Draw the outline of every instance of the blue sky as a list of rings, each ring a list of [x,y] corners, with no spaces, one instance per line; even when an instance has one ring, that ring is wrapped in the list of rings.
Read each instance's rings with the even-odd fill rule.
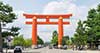
[[[7,4],[8,4],[13,7],[14,11],[17,15],[18,19],[13,23],[8,24],[7,27],[10,27],[14,25],[15,26],[17,26],[21,28],[20,32],[22,33],[20,34],[23,34],[25,38],[31,38],[31,25],[26,25],[25,22],[26,20],[24,16],[23,18],[23,13],[29,13],[44,14],[63,14],[72,13],[73,15],[68,21],[72,22],[71,23],[70,25],[64,25],[64,35],[69,35],[71,38],[75,32],[75,30],[77,26],[77,22],[80,20],[86,20],[86,17],[88,13],[89,9],[94,8],[100,3],[100,0],[0,0],[1,1],[2,1]],[[50,40],[52,36],[52,32],[55,30],[57,30],[57,25],[38,25],[38,35],[45,41],[50,41]],[[55,21],[54,19],[53,21]]]

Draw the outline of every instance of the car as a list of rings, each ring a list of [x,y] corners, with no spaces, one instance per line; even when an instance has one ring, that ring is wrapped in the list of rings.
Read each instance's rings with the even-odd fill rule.
[[[40,47],[36,46],[34,47],[32,48],[34,49],[38,49]]]
[[[49,49],[52,49],[54,47],[51,45],[49,45]]]
[[[53,48],[58,49],[58,46],[53,46]]]
[[[43,48],[44,46],[40,44],[39,43],[38,48]]]
[[[20,46],[16,46],[14,49],[14,53],[22,53],[22,47]]]
[[[62,46],[62,49],[66,50],[67,49],[67,45],[63,45],[65,46]]]

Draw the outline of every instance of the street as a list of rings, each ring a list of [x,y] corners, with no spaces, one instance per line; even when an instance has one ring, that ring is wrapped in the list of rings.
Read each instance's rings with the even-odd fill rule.
[[[23,50],[23,53],[100,53],[100,51],[92,51],[90,50],[84,51],[85,50],[81,51],[76,51],[75,49],[75,51],[68,49],[69,50],[56,49],[50,49],[47,47],[43,47],[45,48],[35,49],[27,49]],[[8,53],[13,53],[13,50],[8,50]],[[4,51],[5,53],[5,50]]]

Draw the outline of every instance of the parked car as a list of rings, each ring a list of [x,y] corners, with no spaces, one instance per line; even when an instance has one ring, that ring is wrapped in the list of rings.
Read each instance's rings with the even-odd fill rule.
[[[52,49],[54,47],[51,45],[49,45],[49,49]]]
[[[22,47],[20,46],[16,46],[14,49],[14,53],[22,53]]]
[[[53,48],[58,49],[58,46],[53,46]]]
[[[36,46],[32,49],[38,49],[38,47]]]
[[[65,46],[62,46],[62,49],[66,50],[67,49],[67,45],[63,45]]]
[[[43,48],[44,46],[40,44],[39,43],[38,48]]]

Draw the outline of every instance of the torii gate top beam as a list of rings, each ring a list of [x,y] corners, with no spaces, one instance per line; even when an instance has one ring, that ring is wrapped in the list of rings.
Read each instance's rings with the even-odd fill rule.
[[[58,15],[54,14],[56,15],[46,15],[40,14],[42,15],[38,14],[40,15],[34,14],[22,14],[27,18],[34,18],[32,17],[41,18],[39,19],[44,18],[48,18],[46,17],[53,19],[58,19],[59,17],[66,18],[71,18],[69,17],[73,15],[71,14],[64,14],[60,15],[62,14]]]

